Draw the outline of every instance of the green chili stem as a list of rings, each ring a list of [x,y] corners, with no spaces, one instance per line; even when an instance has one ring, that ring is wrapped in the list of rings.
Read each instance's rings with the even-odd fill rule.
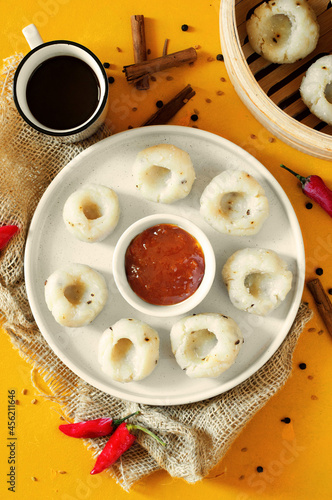
[[[149,430],[142,426],[138,424],[127,424],[127,428],[129,432],[130,431],[133,429],[137,429],[142,431],[146,433],[155,439],[163,446],[167,446],[165,442],[164,441]]]
[[[301,182],[303,184],[305,184],[307,179],[304,177],[298,174],[284,165],[282,163],[280,166],[288,171],[298,178]]]
[[[137,415],[141,412],[140,411],[136,411],[136,412],[130,414],[125,417],[124,417],[121,419],[114,420],[113,422],[115,425],[119,425],[125,421],[126,420],[133,416]]]

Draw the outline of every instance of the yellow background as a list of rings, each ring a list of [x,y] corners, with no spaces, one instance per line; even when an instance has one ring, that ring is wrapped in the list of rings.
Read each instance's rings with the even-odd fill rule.
[[[192,486],[161,471],[141,481],[128,494],[105,473],[93,477],[88,474],[93,465],[92,456],[80,440],[69,439],[58,431],[60,408],[39,396],[30,379],[31,368],[12,347],[5,333],[1,331],[0,410],[0,498],[39,499],[59,499],[63,500],[108,498],[142,500],[157,498],[176,499],[208,497],[227,500],[276,499],[323,500],[332,498],[332,463],[331,459],[332,397],[331,393],[332,357],[332,341],[315,309],[312,298],[305,287],[304,298],[316,313],[301,336],[295,352],[293,373],[285,386],[251,421],[233,444],[225,457],[206,479]],[[191,0],[159,2],[155,0],[93,0],[3,0],[0,4],[1,33],[0,54],[2,59],[16,52],[26,53],[29,49],[21,33],[22,28],[31,23],[36,24],[44,40],[69,39],[85,44],[104,62],[110,62],[109,75],[116,78],[110,89],[112,103],[109,115],[114,127],[114,133],[138,126],[156,110],[155,102],[160,99],[165,102],[190,82],[197,94],[170,123],[192,126],[191,113],[198,112],[199,119],[194,125],[227,138],[250,152],[270,170],[284,188],[292,203],[299,219],[303,234],[307,257],[307,279],[314,278],[317,266],[325,269],[321,279],[325,289],[332,287],[332,224],[331,219],[316,203],[311,211],[304,208],[308,199],[303,195],[296,179],[278,167],[281,162],[304,175],[319,174],[332,189],[332,170],[329,162],[313,158],[291,148],[280,141],[270,142],[272,135],[253,118],[237,96],[228,78],[224,63],[215,59],[220,51],[218,18],[219,2],[212,0]],[[168,51],[172,52],[192,46],[198,46],[198,61],[191,67],[175,68],[169,71],[174,78],[171,82],[159,77],[153,88],[142,94],[135,92],[125,80],[121,67],[133,62],[130,16],[134,14],[145,15],[147,45],[153,58],[161,55],[165,39],[169,39]],[[7,440],[7,390],[16,389],[17,459],[16,494],[7,491],[6,475],[9,471]],[[285,417],[292,418],[289,425],[280,421]],[[187,33],[180,30],[183,23],[189,26]],[[298,369],[301,362],[306,362],[306,370]],[[265,471],[259,474],[255,469],[261,465]]]

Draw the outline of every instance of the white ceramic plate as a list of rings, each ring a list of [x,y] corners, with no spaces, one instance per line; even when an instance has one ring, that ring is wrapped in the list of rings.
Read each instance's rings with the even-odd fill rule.
[[[302,236],[294,211],[285,193],[272,175],[252,156],[234,144],[218,136],[198,129],[167,125],[149,127],[122,132],[93,145],[74,159],[57,175],[44,194],[35,212],[28,235],[25,258],[25,278],[30,305],[39,328],[52,349],[70,369],[87,382],[111,395],[132,401],[154,405],[173,405],[199,401],[227,391],[246,379],[263,365],[274,353],[289,331],[299,306],[303,290],[305,263]],[[207,235],[215,250],[217,266],[216,276],[210,292],[201,304],[189,313],[218,312],[230,316],[237,321],[244,335],[245,342],[234,365],[217,379],[189,379],[177,364],[171,350],[169,332],[177,317],[167,318],[150,317],[136,311],[121,297],[114,283],[111,264],[114,247],[121,233],[137,219],[154,213],[172,213],[184,216],[196,223]],[[293,286],[286,299],[274,312],[264,318],[242,312],[232,306],[221,278],[221,270],[228,257],[235,251],[247,247],[260,247],[273,249],[286,260],[294,276]],[[219,234],[202,219],[199,213],[199,202],[202,191],[214,176],[227,168],[242,169],[253,175],[264,187],[270,206],[270,216],[259,233],[251,237],[238,237]],[[98,342],[102,332],[122,317],[133,317],[145,321],[159,332],[161,342],[159,363],[153,373],[142,381],[123,384],[110,380],[101,370],[97,360]],[[91,325],[80,328],[65,328],[56,323],[44,300],[44,282],[53,271],[70,262],[77,262],[89,265],[103,274],[107,281],[109,292],[109,299],[104,309]],[[197,178],[189,197],[171,205],[164,205],[144,200],[137,191],[131,172],[133,162],[139,150],[161,143],[172,143],[188,152],[194,164]],[[62,208],[69,195],[83,185],[90,182],[104,184],[115,190],[118,195],[121,209],[120,221],[115,231],[102,242],[90,244],[75,239],[66,229],[62,219]]]

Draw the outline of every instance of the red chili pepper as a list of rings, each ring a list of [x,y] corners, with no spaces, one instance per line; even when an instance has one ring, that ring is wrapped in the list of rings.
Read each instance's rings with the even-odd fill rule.
[[[123,422],[130,417],[139,413],[138,411],[127,416],[122,419],[116,420],[111,419],[113,418],[102,418],[81,422],[70,424],[64,424],[59,426],[59,430],[68,436],[78,438],[93,438],[105,436],[109,434],[113,431],[115,427]]]
[[[15,225],[9,225],[5,226],[1,226],[0,229],[0,250],[4,248],[8,243],[13,236],[19,231],[19,227]]]
[[[59,430],[68,436],[78,438],[92,438],[104,436],[111,433],[114,427],[112,418],[101,418],[92,420],[78,423],[59,425]]]
[[[332,217],[332,191],[327,187],[322,178],[316,175],[311,175],[307,177],[303,177],[285,166],[286,165],[280,164],[281,167],[287,170],[299,179],[302,185],[302,189],[303,193],[316,202]]]
[[[106,444],[104,448],[98,457],[94,467],[90,474],[94,475],[101,472],[115,463],[121,455],[131,447],[137,438],[131,431],[137,429],[144,431],[159,441],[163,446],[167,446],[163,441],[147,429],[138,425],[129,424],[124,422],[119,425]]]
[[[109,467],[126,451],[132,446],[136,439],[137,439],[135,435],[130,433],[126,423],[122,423],[111,436],[104,448],[98,457],[94,467],[90,474],[94,475],[101,472],[105,469]]]

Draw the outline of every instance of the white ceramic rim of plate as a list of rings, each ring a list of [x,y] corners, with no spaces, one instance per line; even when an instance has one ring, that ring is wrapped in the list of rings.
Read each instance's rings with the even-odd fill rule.
[[[204,400],[221,394],[235,387],[255,373],[271,358],[287,335],[293,323],[300,305],[304,286],[305,272],[305,260],[304,245],[299,223],[294,210],[286,194],[274,176],[255,158],[240,147],[228,140],[210,132],[188,127],[173,125],[158,125],[133,129],[115,134],[89,147],[68,163],[50,184],[42,196],[32,219],[27,237],[24,263],[26,290],[31,309],[38,327],[51,348],[67,367],[71,369],[74,373],[93,386],[113,396],[130,401],[144,404],[166,406],[185,404]],[[38,232],[38,216],[44,212],[48,199],[69,170],[74,169],[81,160],[100,148],[105,141],[121,142],[127,140],[136,135],[148,135],[156,133],[168,135],[170,133],[179,134],[184,131],[188,135],[218,142],[222,146],[228,147],[244,160],[257,167],[258,171],[264,172],[264,177],[269,180],[287,211],[298,247],[298,279],[293,302],[289,310],[287,320],[284,325],[284,333],[283,337],[277,336],[267,349],[262,353],[252,365],[231,380],[223,384],[222,390],[219,386],[214,386],[210,390],[196,393],[194,397],[186,399],[176,396],[170,400],[170,398],[142,396],[130,393],[130,398],[123,390],[107,385],[79,368],[57,347],[52,338],[48,333],[48,325],[38,313],[38,304],[34,297],[31,272],[31,264],[35,257],[32,251],[34,237]]]

